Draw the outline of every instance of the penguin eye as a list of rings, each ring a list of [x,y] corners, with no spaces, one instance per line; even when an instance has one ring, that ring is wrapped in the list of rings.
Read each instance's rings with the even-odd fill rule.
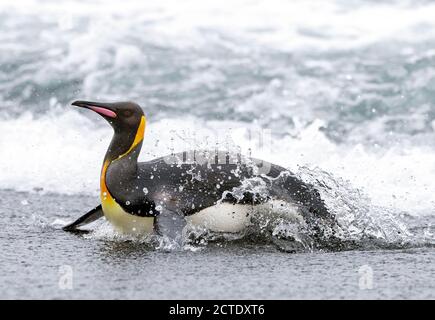
[[[125,110],[124,112],[123,110],[123,114],[125,117],[129,117],[133,114],[131,110]]]

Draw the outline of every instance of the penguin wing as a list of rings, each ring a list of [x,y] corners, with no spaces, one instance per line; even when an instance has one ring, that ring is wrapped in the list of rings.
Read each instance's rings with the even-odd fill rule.
[[[97,220],[103,216],[103,211],[101,205],[98,205],[98,206],[88,212],[84,215],[78,218],[78,219],[62,228],[65,231],[72,232],[76,232],[80,230],[76,229],[81,226],[85,225]]]

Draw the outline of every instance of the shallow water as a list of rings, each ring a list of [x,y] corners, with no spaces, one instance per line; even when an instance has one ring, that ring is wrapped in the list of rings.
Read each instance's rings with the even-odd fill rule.
[[[126,1],[121,6],[115,1],[29,0],[21,1],[3,0],[0,5],[0,217],[0,297],[9,298],[341,298],[434,298],[435,191],[435,4],[430,1],[328,1],[234,0],[230,7],[221,1],[187,1],[163,0],[158,3]],[[191,148],[232,149],[288,167],[303,180],[314,184],[340,223],[342,245],[327,250],[305,246],[293,254],[286,252],[288,242],[262,236],[261,229],[237,241],[221,240],[177,249],[165,247],[156,250],[146,243],[120,237],[104,224],[93,225],[89,234],[73,235],[61,231],[61,226],[98,204],[99,173],[102,159],[113,132],[97,115],[67,106],[74,99],[101,100],[135,100],[144,108],[148,121],[140,161]],[[72,270],[73,290],[61,290],[58,279]],[[276,220],[269,231],[295,234],[292,226]],[[360,281],[368,279],[361,268],[372,275],[373,289],[360,290]]]
[[[93,197],[77,196],[44,195],[1,191],[1,206],[5,211],[0,222],[2,256],[0,280],[1,288],[1,298],[73,298],[84,299],[88,298],[195,299],[314,299],[366,298],[407,299],[414,298],[433,299],[435,283],[434,246],[418,246],[402,249],[326,252],[317,251],[291,254],[282,251],[272,244],[244,241],[210,243],[206,246],[189,246],[176,250],[155,250],[141,242],[134,242],[90,234],[80,235],[66,233],[59,228],[71,216],[76,216],[96,203]]]

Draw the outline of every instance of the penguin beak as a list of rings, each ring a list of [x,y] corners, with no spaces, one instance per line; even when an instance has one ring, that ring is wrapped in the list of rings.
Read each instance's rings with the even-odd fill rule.
[[[115,118],[118,116],[117,115],[113,109],[109,106],[111,104],[107,103],[102,103],[86,101],[75,101],[71,104],[75,106],[89,109],[103,116],[111,118]]]

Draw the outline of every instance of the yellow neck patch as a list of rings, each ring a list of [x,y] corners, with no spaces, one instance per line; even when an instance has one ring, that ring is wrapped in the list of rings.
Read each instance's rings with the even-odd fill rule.
[[[119,156],[116,160],[120,159],[128,154],[144,139],[144,135],[146,123],[145,116],[142,116],[141,119],[139,126],[136,133],[135,138],[132,144],[128,150],[124,153]],[[105,178],[106,180],[106,176],[107,170],[111,162],[112,161],[106,160],[103,165],[100,178],[100,181],[101,197],[105,191],[106,195],[110,195],[107,188]]]
[[[132,144],[128,150],[123,154],[118,157],[118,159],[123,157],[131,152],[133,148],[137,146],[144,138],[144,135],[146,123],[145,116],[142,116],[141,119],[139,126],[136,133],[135,138]]]
[[[119,232],[131,234],[138,234],[151,233],[153,230],[154,217],[142,217],[134,216],[124,211],[124,209],[117,203],[108,190],[106,183],[106,176],[107,170],[112,161],[106,159],[102,168],[100,179],[100,194],[103,211],[105,216],[115,227]],[[146,121],[143,115],[133,142],[129,149],[123,154],[113,161],[115,161],[129,154],[144,138],[145,125]]]

